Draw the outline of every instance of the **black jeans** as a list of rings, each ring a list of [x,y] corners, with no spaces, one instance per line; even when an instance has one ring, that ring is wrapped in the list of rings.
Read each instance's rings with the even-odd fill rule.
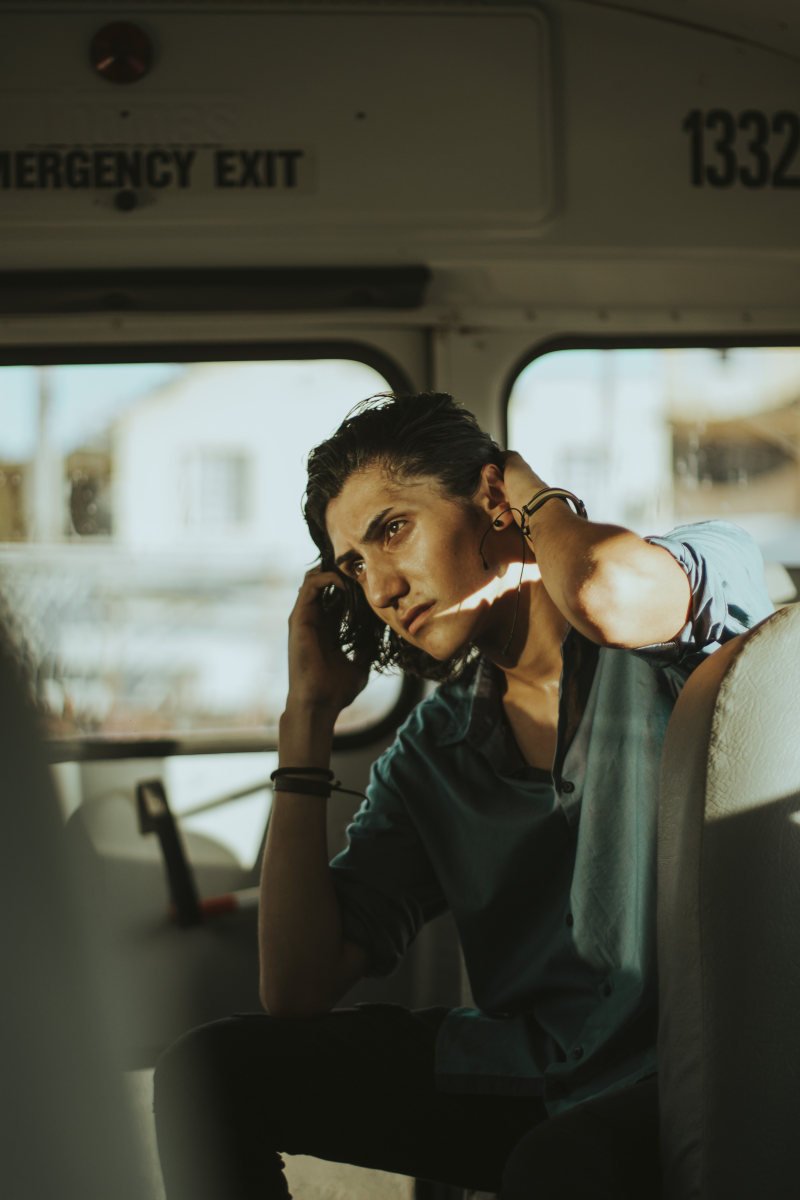
[[[433,1068],[435,1036],[446,1009],[409,1011],[393,1005],[362,1005],[311,1018],[283,1019],[254,1013],[218,1021],[186,1034],[160,1058],[155,1077],[155,1111],[160,1156],[168,1200],[274,1200],[289,1197],[279,1152],[306,1154],[478,1190],[499,1191],[504,1200],[624,1200],[656,1200],[658,1193],[656,1079],[573,1108],[569,1113],[549,1119],[539,1098],[452,1094],[436,1091]]]

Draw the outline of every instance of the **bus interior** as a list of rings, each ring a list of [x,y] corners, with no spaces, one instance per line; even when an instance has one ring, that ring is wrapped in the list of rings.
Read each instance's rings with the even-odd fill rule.
[[[800,588],[800,18],[791,0],[293,0],[0,1],[0,600],[4,778],[2,876],[6,913],[4,1168],[8,1200],[163,1199],[149,1104],[155,1058],[187,1028],[259,1005],[254,891],[269,814],[279,715],[286,695],[286,621],[301,577],[317,557],[301,516],[305,456],[361,399],[382,392],[451,392],[497,439],[584,500],[590,512],[645,534],[720,515],[745,527],[759,542],[774,606],[791,609]],[[358,984],[342,1003],[387,1000],[415,1007],[469,1003],[470,989],[450,917],[427,925],[395,975]],[[332,767],[348,788],[364,790],[371,766],[425,690],[419,679],[378,674],[338,723]],[[307,1200],[463,1200],[467,1194],[410,1179],[302,1159],[287,1162],[290,1182]],[[334,795],[328,812],[331,853],[343,846],[354,797]],[[700,1200],[737,1195],[712,1179]],[[794,1194],[796,1182],[758,1193],[767,1200]],[[800,1072],[800,1047],[782,1048]]]

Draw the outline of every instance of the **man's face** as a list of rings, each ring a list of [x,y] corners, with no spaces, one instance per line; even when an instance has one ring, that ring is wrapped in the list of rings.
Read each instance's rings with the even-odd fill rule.
[[[349,477],[339,495],[327,506],[326,524],[338,569],[361,587],[372,610],[403,639],[441,661],[451,657],[477,638],[488,615],[487,580],[479,555],[480,536],[488,520],[477,506],[462,505],[447,497],[436,478],[424,477],[404,481],[394,479],[376,464]]]

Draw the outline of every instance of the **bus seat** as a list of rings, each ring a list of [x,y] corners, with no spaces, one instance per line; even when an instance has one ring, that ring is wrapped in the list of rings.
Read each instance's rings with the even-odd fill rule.
[[[0,1166],[3,1196],[28,1200],[141,1200],[148,1195],[146,1169],[107,1027],[107,1015],[96,982],[104,967],[81,923],[72,875],[64,851],[60,813],[35,714],[12,643],[0,621],[0,763],[2,771],[0,814],[0,901],[3,911],[3,986],[0,990],[0,1059],[3,1069],[3,1094],[0,1103]]]
[[[776,1200],[796,1193],[800,1182],[797,1124],[800,1108],[800,710],[800,606],[783,608],[712,655],[688,680],[672,715],[663,748],[659,824],[659,896],[658,913],[660,998],[659,1065],[665,1200]]]

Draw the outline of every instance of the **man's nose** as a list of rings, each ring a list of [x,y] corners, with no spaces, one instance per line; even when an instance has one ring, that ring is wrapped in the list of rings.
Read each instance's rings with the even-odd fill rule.
[[[369,564],[367,572],[367,592],[370,603],[376,610],[394,606],[399,599],[408,592],[408,584],[403,574],[396,565],[390,564]]]

